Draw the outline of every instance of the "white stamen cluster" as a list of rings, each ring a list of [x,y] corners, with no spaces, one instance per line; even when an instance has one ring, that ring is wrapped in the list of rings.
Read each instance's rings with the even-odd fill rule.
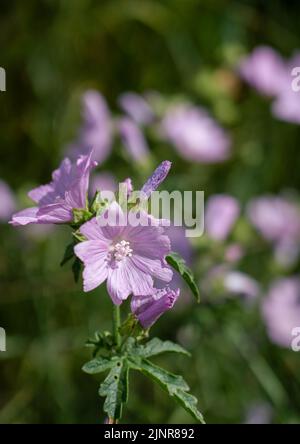
[[[113,246],[110,249],[109,259],[113,259],[117,261],[121,261],[122,260],[126,257],[131,257],[132,255],[133,250],[131,249],[130,244],[128,241],[122,240],[121,242],[117,243]]]

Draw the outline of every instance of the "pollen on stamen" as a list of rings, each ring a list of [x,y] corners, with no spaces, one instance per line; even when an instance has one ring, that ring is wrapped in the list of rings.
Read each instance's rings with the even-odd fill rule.
[[[110,248],[108,259],[110,260],[115,259],[113,260],[119,261],[123,260],[126,257],[131,257],[132,255],[133,250],[131,249],[130,244],[128,241],[123,240],[118,243],[117,243]]]

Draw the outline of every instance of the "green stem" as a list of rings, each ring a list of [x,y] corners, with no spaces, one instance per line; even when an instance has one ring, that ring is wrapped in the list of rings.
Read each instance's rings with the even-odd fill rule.
[[[117,348],[118,349],[120,348],[121,344],[121,336],[119,330],[121,324],[120,311],[120,307],[116,305],[113,305],[113,331],[114,341]]]

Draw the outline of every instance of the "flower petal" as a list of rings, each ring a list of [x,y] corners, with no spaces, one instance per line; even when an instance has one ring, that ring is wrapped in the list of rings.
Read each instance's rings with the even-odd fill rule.
[[[109,243],[111,241],[105,237],[102,230],[102,227],[100,227],[97,221],[97,218],[94,218],[84,224],[80,227],[80,231],[87,239],[92,240],[100,240],[103,242]]]
[[[104,282],[108,275],[108,267],[106,259],[107,255],[107,244],[100,241],[96,241],[85,241],[80,243],[75,246],[74,251],[77,257],[78,257],[83,261],[84,265],[83,277],[84,291],[87,292],[92,290],[97,287]]]
[[[126,271],[127,271],[123,261],[118,264],[117,267],[109,269],[107,283],[107,289],[114,304],[119,305],[130,295],[131,291],[130,285]]]
[[[123,233],[126,223],[126,218],[119,204],[115,201],[110,204],[109,208],[101,215],[102,216],[97,217],[97,221],[103,233],[106,238],[111,239],[115,238],[119,236]]]
[[[142,256],[135,254],[131,259],[138,269],[146,273],[150,274],[154,277],[165,282],[171,282],[173,275],[173,270],[169,267],[163,267],[162,262],[158,259],[152,259]]]
[[[38,223],[65,223],[73,221],[73,216],[72,209],[64,203],[54,203],[56,204],[51,204],[40,208],[37,213]]]
[[[47,185],[42,185],[28,192],[28,196],[35,202],[40,204],[45,205],[53,203],[53,199],[56,197],[52,194],[54,193],[54,189],[52,185],[50,184],[45,184]]]
[[[23,210],[13,215],[11,220],[9,223],[14,226],[21,226],[33,223],[37,223],[38,222],[37,215],[38,207],[32,207]]]

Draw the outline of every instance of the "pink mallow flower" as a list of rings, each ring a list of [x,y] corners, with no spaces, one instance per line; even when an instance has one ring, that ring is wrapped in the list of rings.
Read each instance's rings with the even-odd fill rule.
[[[297,258],[299,253],[300,243],[300,208],[293,202],[279,196],[267,195],[252,200],[248,205],[247,210],[248,216],[253,225],[257,228],[264,238],[273,244],[275,248],[275,255],[278,262],[283,265],[291,265]]]
[[[209,237],[216,240],[221,241],[225,240],[229,234],[240,213],[240,206],[237,200],[233,197],[229,195],[221,194],[210,196],[207,202],[205,210],[205,229]]]
[[[204,109],[188,104],[182,104],[170,107],[162,121],[161,128],[163,136],[172,143],[180,155],[188,161],[203,163],[215,163],[222,162],[230,156],[230,148],[231,142],[228,135]]]
[[[87,90],[82,97],[82,124],[80,127],[76,141],[68,145],[67,149],[67,153],[72,159],[78,157],[79,155],[86,154],[93,148],[93,159],[100,163],[101,163],[107,158],[110,153],[112,145],[112,139],[113,127],[112,118],[106,102],[103,96],[95,90]]]
[[[165,261],[165,257],[170,251],[170,240],[164,233],[164,229],[159,226],[160,222],[144,212],[143,216],[147,221],[148,225],[130,226],[121,208],[116,202],[112,202],[109,207],[102,215],[87,222],[81,226],[80,231],[87,240],[76,245],[74,250],[76,254],[84,264],[83,279],[84,291],[91,291],[107,280],[107,289],[114,304],[118,305],[130,295],[148,295],[154,292],[154,278],[169,283],[173,274]],[[116,223],[107,225],[107,221],[114,221]]]
[[[119,120],[117,125],[121,138],[126,149],[128,153],[133,160],[138,163],[146,163],[148,159],[150,154],[148,145],[143,133],[135,121],[128,117],[124,117]]]
[[[238,68],[239,72],[243,79],[260,93],[266,96],[273,97],[272,110],[273,115],[279,119],[293,123],[300,124],[300,98],[299,91],[294,91],[292,87],[293,78],[292,73],[293,68],[300,66],[300,54],[298,50],[291,59],[286,60],[279,55],[273,48],[265,46],[259,46],[253,50],[251,54],[241,60]]]
[[[37,203],[37,206],[25,209],[13,215],[10,223],[15,226],[25,225],[33,223],[45,224],[54,223],[58,224],[63,223],[69,223],[73,221],[73,209],[86,209],[87,203],[87,196],[89,181],[90,170],[98,164],[92,160],[92,150],[88,155],[80,156],[74,164],[67,158],[63,160],[59,168],[52,173],[52,180],[49,184],[43,185],[32,190],[28,194],[31,199]]]
[[[240,74],[244,80],[262,94],[268,96],[276,96],[281,90],[285,82],[286,74],[285,61],[273,48],[266,46],[259,46],[254,49],[252,53],[245,57],[241,60],[238,69]]]
[[[277,344],[284,347],[290,348],[293,337],[292,332],[295,327],[300,327],[300,281],[299,277],[289,277],[280,279],[274,282],[266,298],[264,299],[262,307],[262,314],[267,327],[268,334],[272,341]]]
[[[137,318],[144,329],[151,327],[158,319],[162,315],[173,307],[178,298],[180,293],[180,289],[173,290],[168,287],[161,289],[157,289],[151,294],[143,296],[134,296],[131,301],[131,311]]]
[[[149,104],[144,97],[136,93],[132,92],[126,92],[121,94],[118,100],[118,102],[122,110],[130,116],[137,124],[142,125],[146,125],[151,123],[154,119],[154,114]]]

